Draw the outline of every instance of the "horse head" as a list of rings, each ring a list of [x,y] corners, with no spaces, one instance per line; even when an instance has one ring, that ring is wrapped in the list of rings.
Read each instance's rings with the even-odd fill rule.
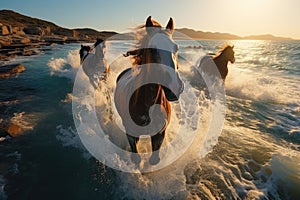
[[[168,86],[163,86],[166,96],[168,100],[177,100],[179,95],[183,89],[183,84],[179,77],[177,72],[178,66],[178,45],[173,41],[172,37],[174,30],[174,21],[171,17],[167,24],[165,30],[158,22],[154,20],[149,16],[146,21],[145,27],[146,29],[146,34],[143,40],[140,42],[141,46],[139,47],[138,58],[138,64],[157,63],[162,64],[162,66],[167,66],[162,69],[163,73],[159,75],[164,79],[169,81]],[[171,91],[176,91],[175,94]]]
[[[106,44],[105,46],[105,41],[99,38],[98,37],[95,43],[94,42],[95,54],[101,58],[99,59],[103,59],[105,52]]]
[[[84,60],[87,56],[91,50],[91,48],[92,47],[88,46],[81,45],[80,52],[79,50],[80,58],[80,63],[82,64]]]
[[[231,45],[226,45],[226,48],[225,46],[223,51],[225,58],[226,56],[226,59],[232,63],[233,63],[235,62],[234,51],[233,52],[234,45],[230,46]]]

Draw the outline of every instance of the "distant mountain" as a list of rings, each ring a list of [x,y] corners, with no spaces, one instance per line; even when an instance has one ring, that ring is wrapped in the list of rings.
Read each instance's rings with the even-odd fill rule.
[[[274,36],[270,34],[267,34],[263,35],[252,35],[244,37],[243,39],[254,40],[293,40],[292,38],[282,37]]]
[[[182,29],[177,29],[175,30],[186,35],[194,39],[210,39],[215,40],[222,39],[227,40],[231,39],[235,40],[242,39],[242,37],[235,35],[227,33],[222,33],[216,32],[214,33],[210,32],[196,31],[192,29],[184,28],[180,28]],[[176,37],[178,37],[178,35],[173,36]]]
[[[219,39],[226,40],[238,40],[242,39],[257,40],[294,40],[291,38],[274,36],[270,34],[260,35],[254,35],[243,37],[238,36],[233,34],[226,33],[212,32],[208,32],[198,31],[191,29],[186,28],[182,28],[180,29],[176,29],[177,31],[186,35],[194,39],[202,39],[221,40]],[[179,35],[175,35],[174,37],[180,37]]]

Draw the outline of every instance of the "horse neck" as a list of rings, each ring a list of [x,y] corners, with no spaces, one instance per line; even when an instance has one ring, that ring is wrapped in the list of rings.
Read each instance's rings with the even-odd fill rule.
[[[150,84],[139,88],[139,89],[136,90],[135,94],[135,98],[134,105],[137,105],[139,101],[140,102],[144,102],[143,105],[144,106],[158,102],[160,102],[160,100],[162,97],[162,88],[160,85]],[[144,56],[144,59],[142,59],[140,65],[145,65],[142,67],[146,67],[147,71],[148,70],[150,66],[146,65],[154,62],[148,57]],[[148,72],[142,76],[139,76],[139,82],[141,83],[144,81],[148,81],[149,77],[151,80],[151,76],[149,76],[150,72]]]
[[[226,77],[228,72],[228,66],[227,68],[228,62],[229,60],[227,59],[223,53],[215,57],[213,57],[213,60],[217,67],[223,80],[225,80]]]
[[[103,50],[99,44],[98,46],[96,46],[95,50],[95,54],[96,58],[101,59],[105,58],[104,57],[103,52]]]
[[[213,61],[214,61],[218,68],[219,69],[227,69],[228,62],[229,60],[223,55],[225,54],[221,54],[215,57],[213,57]]]

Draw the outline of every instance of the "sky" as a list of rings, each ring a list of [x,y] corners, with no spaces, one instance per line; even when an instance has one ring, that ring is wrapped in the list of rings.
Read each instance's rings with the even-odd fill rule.
[[[290,37],[296,39],[300,39],[300,0],[145,0],[46,0],[1,0],[0,5],[0,9],[8,9],[13,10],[22,14],[46,20],[67,28],[92,28],[101,31],[107,31],[126,32],[135,27],[145,22],[146,18],[150,15],[155,19],[165,25],[170,17],[173,17],[175,24],[175,28],[191,28],[195,30],[229,33],[241,36],[267,34],[271,34],[277,36]]]

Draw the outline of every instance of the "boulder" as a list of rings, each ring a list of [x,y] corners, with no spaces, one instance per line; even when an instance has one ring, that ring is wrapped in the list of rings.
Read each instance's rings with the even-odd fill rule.
[[[23,36],[15,35],[12,37],[12,40],[13,44],[27,44],[31,42],[32,41],[28,38]]]
[[[35,35],[26,35],[28,39],[29,38],[30,39],[32,43],[40,43],[41,41],[41,36]]]
[[[44,30],[42,28],[34,26],[29,26],[31,27],[27,27],[23,29],[23,30],[25,34],[38,35],[44,35]]]
[[[25,44],[27,44],[31,42],[29,38],[24,37],[24,39],[23,37],[20,41],[20,43]]]
[[[4,36],[4,35],[8,35],[12,33],[12,27],[9,25],[2,25],[0,28],[0,34]]]
[[[8,125],[7,132],[11,137],[14,137],[19,135],[22,134],[24,130],[18,125],[13,123],[11,123]]]
[[[25,35],[25,32],[23,31],[23,27],[13,27],[12,29],[12,33],[18,35],[23,35],[21,36]]]
[[[10,46],[12,42],[12,39],[8,36],[0,36],[0,44],[1,48],[4,47]]]
[[[9,65],[0,67],[0,78],[6,78],[18,75],[20,73],[24,72],[26,69],[24,65],[20,64],[11,64],[13,65]]]
[[[52,34],[51,31],[51,30],[50,26],[47,26],[44,30],[44,35],[49,36]]]

